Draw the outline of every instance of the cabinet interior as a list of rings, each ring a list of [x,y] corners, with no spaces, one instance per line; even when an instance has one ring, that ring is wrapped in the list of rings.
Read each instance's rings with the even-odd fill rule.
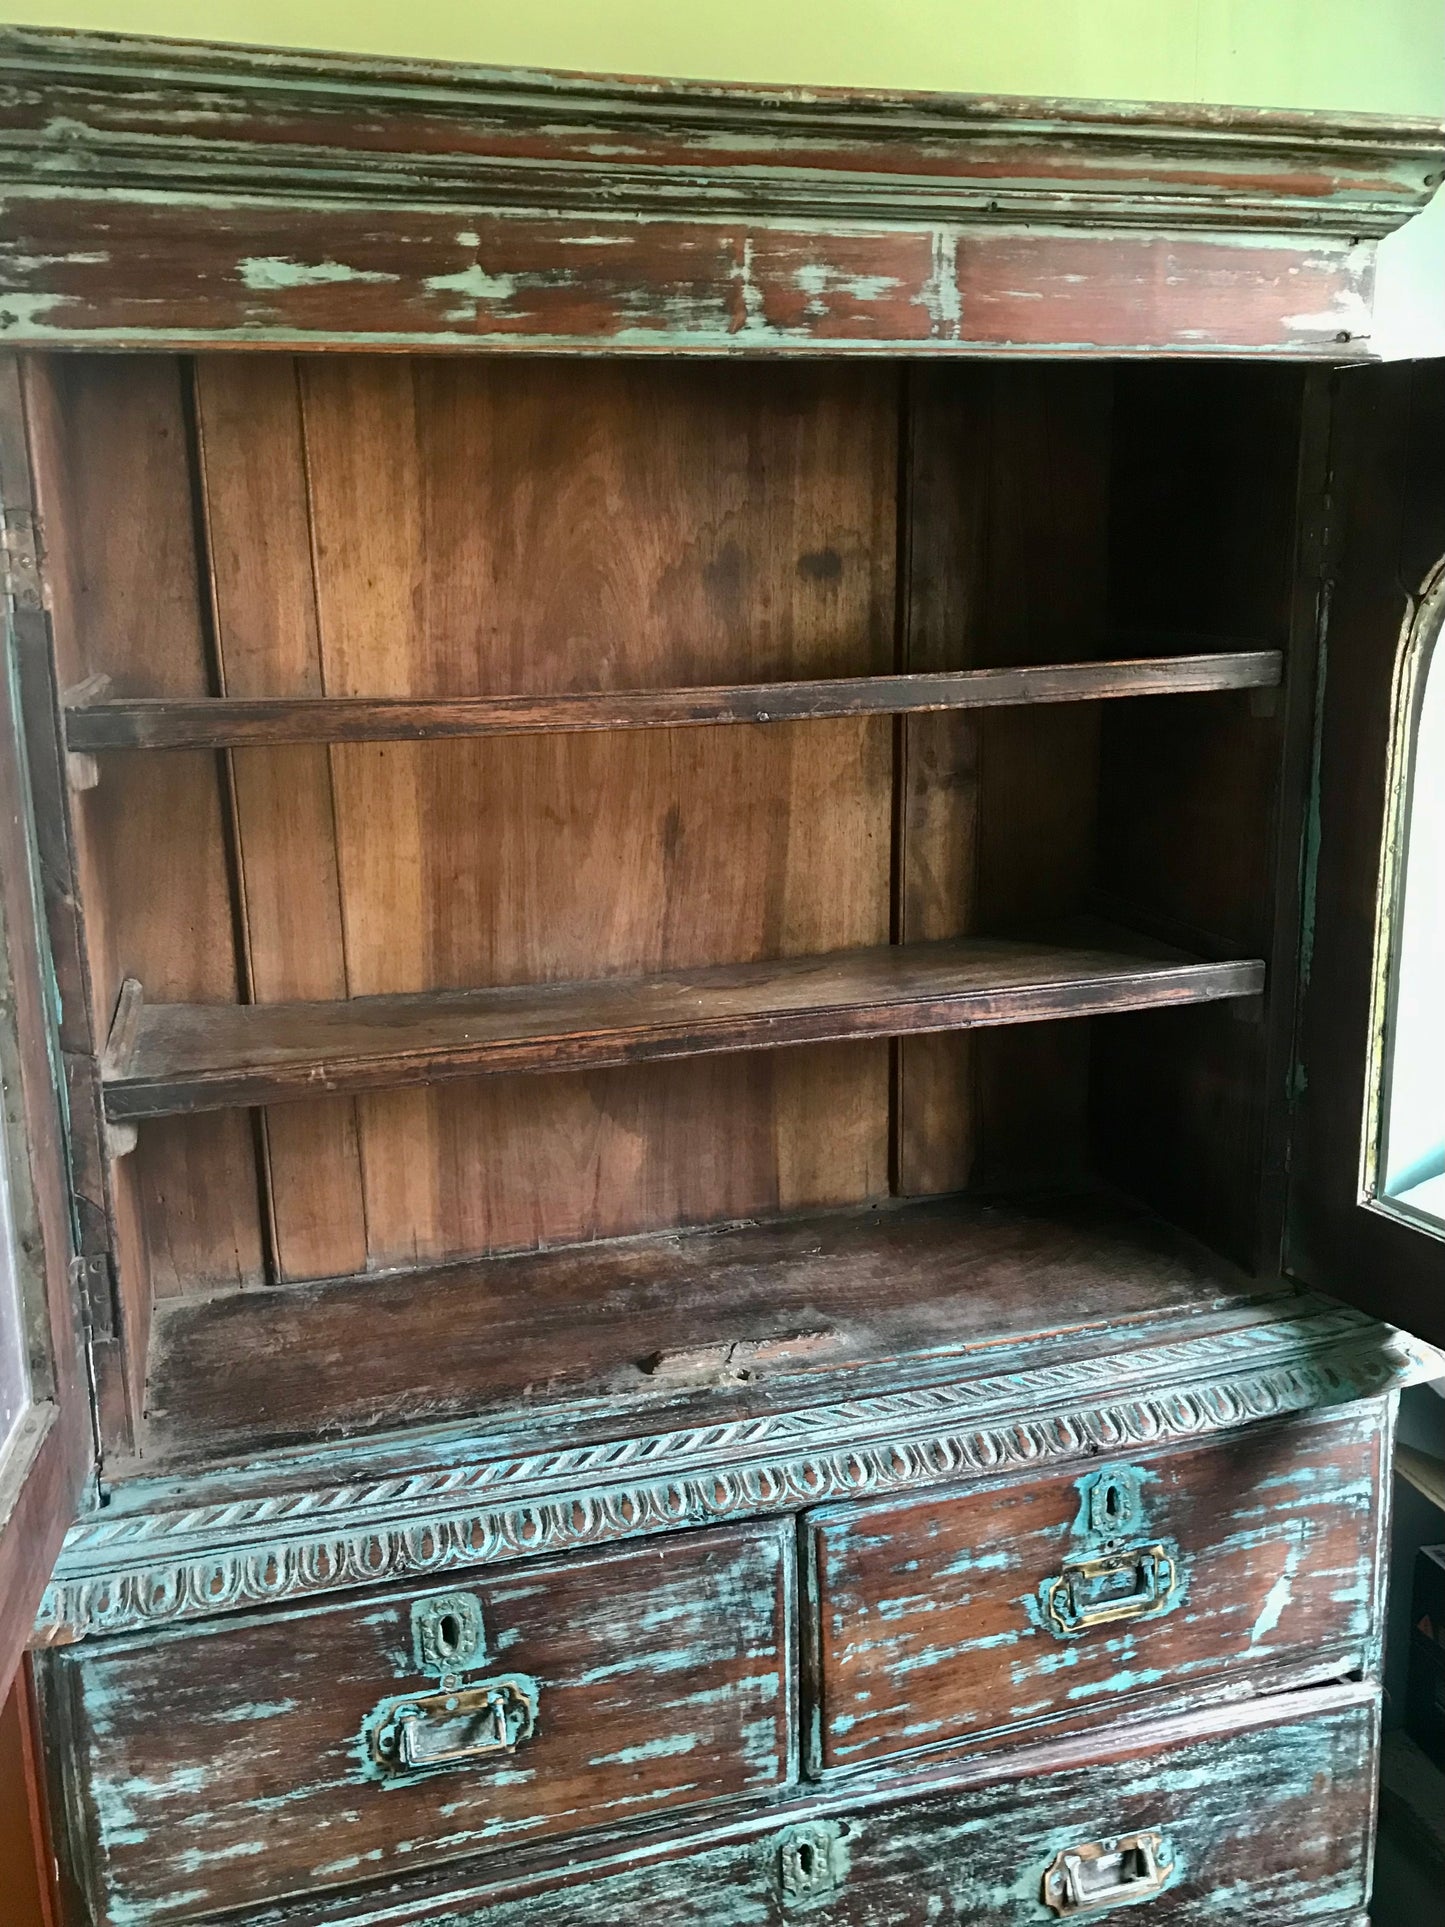
[[[1324,483],[1314,374],[1288,365],[533,360],[237,354],[32,357],[24,389],[52,604],[56,686],[71,717],[69,825],[112,1155],[93,1196],[117,1259],[115,1380],[100,1400],[113,1466],[232,1456],[433,1422],[490,1423],[565,1408],[579,1436],[632,1408],[742,1413],[845,1384],[927,1378],[969,1347],[1275,1290],[1315,592],[1309,547]],[[995,706],[798,715],[795,693],[764,723],[644,721],[581,729],[559,696],[737,688],[790,684],[875,679],[1066,664],[1124,664],[1090,700],[1053,700],[1046,680]],[[96,747],[140,698],[153,734],[214,699],[414,699],[389,736],[288,741],[279,711],[217,747]],[[449,702],[517,698],[475,735]],[[432,994],[510,987],[483,1010]],[[1148,669],[1179,657],[1227,663],[1193,675]],[[171,1006],[262,1006],[237,1021]]]

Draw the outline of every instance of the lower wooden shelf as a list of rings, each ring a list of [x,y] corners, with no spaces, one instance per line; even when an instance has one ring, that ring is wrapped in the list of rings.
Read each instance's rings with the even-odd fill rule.
[[[122,996],[102,1067],[106,1112],[116,1122],[481,1073],[581,1069],[718,1052],[1076,1017],[1254,995],[1263,989],[1265,965],[1257,959],[1203,960],[1112,926],[1092,924],[1051,942],[981,939],[890,945],[759,962],[705,966],[640,978],[253,1005],[147,1004],[133,981]]]
[[[1120,1346],[1122,1331],[1231,1311],[1247,1320],[1292,1294],[1254,1281],[1140,1208],[1102,1193],[1018,1202],[955,1199],[885,1203],[802,1218],[664,1233],[394,1273],[159,1304],[151,1349],[147,1460],[191,1462],[424,1425],[527,1423],[554,1413],[572,1441],[616,1431],[617,1422],[725,1418],[996,1367],[1041,1343]]]

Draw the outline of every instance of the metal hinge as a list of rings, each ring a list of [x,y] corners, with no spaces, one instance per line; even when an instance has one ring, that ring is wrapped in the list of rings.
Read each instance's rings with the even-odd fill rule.
[[[4,592],[18,608],[38,610],[42,607],[38,550],[33,517],[27,512],[12,509],[6,513],[4,525],[0,532],[0,562],[4,575]]]
[[[88,1336],[105,1339],[113,1338],[116,1330],[115,1305],[115,1280],[109,1253],[102,1253],[73,1257],[70,1267],[71,1283]]]

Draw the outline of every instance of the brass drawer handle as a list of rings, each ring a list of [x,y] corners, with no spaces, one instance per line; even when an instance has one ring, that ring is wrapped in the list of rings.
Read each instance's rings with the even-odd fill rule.
[[[1098,1626],[1153,1617],[1168,1611],[1181,1595],[1178,1564],[1162,1544],[1153,1544],[1065,1562],[1059,1574],[1045,1581],[1040,1590],[1040,1609],[1045,1626],[1061,1636],[1073,1636]]]
[[[521,1675],[505,1675],[450,1690],[402,1696],[383,1702],[369,1721],[372,1760],[387,1774],[419,1774],[465,1766],[511,1753],[535,1732],[540,1692],[536,1681]]]
[[[1150,1897],[1162,1891],[1174,1872],[1173,1855],[1159,1832],[1149,1831],[1061,1850],[1043,1874],[1042,1902],[1059,1916],[1073,1915]]]

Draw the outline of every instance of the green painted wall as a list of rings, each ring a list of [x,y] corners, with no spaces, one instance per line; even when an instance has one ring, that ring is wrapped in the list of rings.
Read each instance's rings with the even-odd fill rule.
[[[564,68],[795,83],[1222,102],[1445,116],[1445,0],[403,0],[22,0],[26,23]],[[1387,245],[1382,256],[1382,345],[1390,352],[1445,352],[1445,200]]]

